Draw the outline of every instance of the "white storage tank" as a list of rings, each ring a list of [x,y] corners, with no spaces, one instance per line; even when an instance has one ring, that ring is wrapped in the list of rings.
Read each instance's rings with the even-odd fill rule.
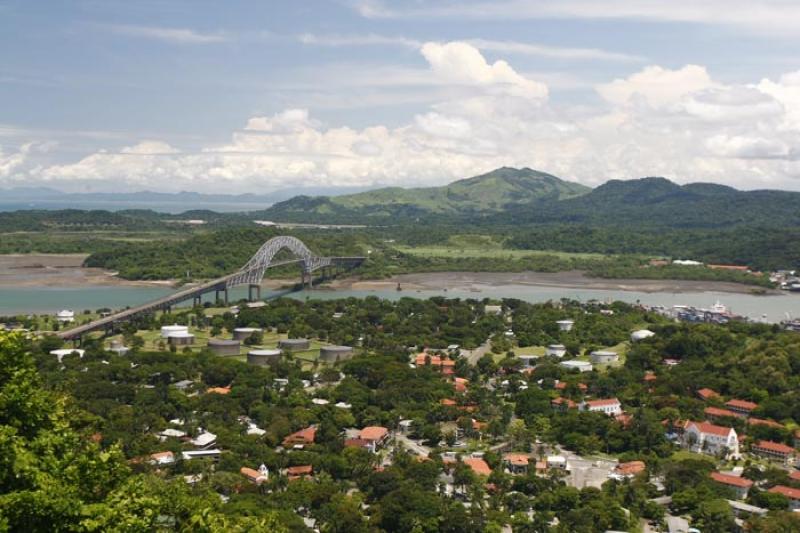
[[[224,356],[238,356],[240,353],[240,342],[237,340],[220,339],[212,338],[208,342],[208,348],[217,355]]]
[[[592,362],[596,364],[606,364],[619,361],[619,357],[617,353],[612,351],[599,350],[593,351],[590,355]]]
[[[563,331],[571,331],[574,325],[574,320],[565,319],[564,320],[560,320],[556,322],[558,325],[560,330]]]
[[[266,366],[277,363],[280,359],[282,353],[281,350],[275,349],[258,349],[249,351],[247,355],[247,363],[259,366]]]
[[[242,327],[238,328],[235,328],[233,332],[233,339],[238,341],[244,340],[248,338],[255,333],[260,333],[263,331],[261,328],[249,327]]]
[[[166,339],[173,333],[188,333],[188,326],[173,324],[174,325],[161,326],[161,337]]]
[[[631,335],[631,342],[637,342],[649,338],[656,334],[652,331],[645,329],[634,331]]]
[[[561,358],[566,354],[566,347],[561,344],[550,344],[546,349],[546,356],[553,356]]]
[[[174,346],[186,346],[194,344],[195,340],[195,336],[187,331],[177,331],[169,334],[167,338],[169,343]]]

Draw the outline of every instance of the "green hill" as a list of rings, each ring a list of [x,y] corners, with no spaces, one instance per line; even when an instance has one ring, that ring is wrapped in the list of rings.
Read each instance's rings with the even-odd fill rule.
[[[385,188],[349,195],[330,197],[316,197],[300,196],[276,204],[265,212],[264,216],[279,220],[297,219],[298,215],[308,218],[330,217],[343,218],[416,217],[430,215],[452,215],[500,213],[514,206],[526,206],[539,202],[564,200],[588,193],[591,189],[579,184],[562,180],[554,176],[527,168],[519,169],[504,167],[485,174],[457,181],[445,186],[406,189],[397,187]]]

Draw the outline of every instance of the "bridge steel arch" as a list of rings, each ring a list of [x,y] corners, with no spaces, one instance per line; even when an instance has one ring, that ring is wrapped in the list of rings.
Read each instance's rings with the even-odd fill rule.
[[[248,262],[236,273],[228,278],[226,286],[231,287],[246,284],[254,285],[260,284],[268,268],[286,262],[273,263],[274,258],[283,248],[288,250],[298,259],[288,262],[299,262],[304,274],[309,274],[320,268],[331,265],[332,261],[331,257],[319,257],[313,254],[309,248],[300,240],[292,236],[277,236],[264,243]]]

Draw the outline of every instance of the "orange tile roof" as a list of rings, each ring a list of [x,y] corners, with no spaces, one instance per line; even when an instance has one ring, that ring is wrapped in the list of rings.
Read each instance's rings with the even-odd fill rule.
[[[467,379],[463,378],[456,377],[454,380],[455,391],[460,392],[466,392],[469,382]]]
[[[283,440],[283,446],[297,444],[314,444],[316,432],[316,427],[310,426],[289,435]]]
[[[720,426],[706,422],[692,422],[687,423],[686,430],[693,424],[701,433],[711,434],[720,436],[727,437],[733,429],[729,427]]]
[[[150,458],[154,460],[158,460],[164,458],[173,458],[175,454],[171,451],[165,451],[163,452],[158,452],[150,454]]]
[[[746,419],[749,425],[761,425],[778,428],[783,428],[785,427],[781,424],[772,420],[752,417]]]
[[[359,438],[370,442],[377,441],[383,439],[387,435],[389,431],[387,428],[379,426],[369,426],[362,429],[359,434]]]
[[[754,444],[752,448],[758,448],[769,451],[775,453],[787,455],[795,453],[794,448],[784,444],[765,440],[761,440]]]
[[[360,438],[350,438],[344,440],[344,447],[363,448],[368,447],[371,443],[370,441]]]
[[[757,408],[759,404],[752,402],[746,401],[744,400],[732,399],[724,404],[732,408],[737,408],[743,410],[751,411]]]
[[[773,493],[781,494],[793,500],[800,500],[800,489],[793,488],[782,485],[778,485],[769,489],[768,492]]]
[[[440,399],[440,404],[446,406],[456,406],[457,404],[455,400],[446,398],[441,400]]]
[[[732,411],[725,409],[709,406],[704,409],[704,413],[708,416],[714,417],[715,416],[734,417],[738,417],[738,415]]]
[[[646,371],[643,379],[647,382],[654,381],[658,378],[657,377],[655,373],[651,371]]]
[[[717,392],[709,388],[702,388],[697,391],[698,396],[705,400],[707,400],[711,398],[715,398],[721,396]]]
[[[800,481],[800,471],[796,470],[794,470],[789,474],[789,478],[795,481]]]
[[[506,453],[504,456],[504,460],[510,463],[515,466],[528,466],[530,458],[527,454],[519,453]]]
[[[240,469],[240,473],[252,481],[258,483],[260,483],[267,479],[266,476],[262,475],[260,471],[247,467],[243,467]]]
[[[217,394],[226,395],[230,393],[232,388],[228,387],[211,387],[206,390],[207,393],[212,394]]]
[[[710,477],[715,481],[724,484],[738,487],[743,488],[749,488],[753,485],[753,481],[742,477],[725,474],[718,472],[711,472]]]
[[[313,465],[302,465],[298,466],[287,467],[286,471],[289,476],[296,476],[311,475],[313,471]]]
[[[616,472],[622,475],[635,475],[640,473],[644,471],[646,468],[645,462],[637,460],[623,463],[619,463],[615,468]]]
[[[600,407],[619,404],[619,400],[616,398],[611,398],[607,399],[602,399],[590,400],[585,402],[588,406],[593,407]]]
[[[576,403],[570,399],[561,397],[557,397],[551,401],[551,405],[558,406],[563,405],[561,404],[566,404],[567,408],[573,408],[578,407]]]
[[[558,390],[562,390],[566,389],[569,384],[570,386],[570,383],[559,381],[560,382],[556,383],[554,388]],[[582,383],[578,383],[576,384],[579,390],[584,391],[588,390],[588,388],[586,384]]]
[[[463,463],[470,467],[476,475],[487,476],[491,474],[491,469],[487,463],[483,459],[479,458],[463,458]]]

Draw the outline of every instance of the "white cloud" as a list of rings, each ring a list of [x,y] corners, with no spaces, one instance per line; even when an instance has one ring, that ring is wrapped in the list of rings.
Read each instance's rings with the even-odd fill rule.
[[[466,1],[462,0],[428,1],[400,4],[383,0],[361,0],[354,2],[355,9],[365,18],[435,18],[512,20],[565,18],[570,19],[627,19],[641,21],[695,23],[729,27],[773,35],[780,33],[787,37],[795,37],[800,16],[800,4],[793,0],[639,0],[490,0]]]
[[[662,106],[676,102],[685,95],[712,87],[714,84],[705,68],[697,65],[689,65],[674,71],[657,66],[650,66],[624,79],[617,79],[609,83],[597,86],[597,91],[603,98],[614,104],[624,104],[635,98],[641,98],[651,105],[656,106]]]
[[[345,35],[329,34],[322,35],[309,33],[303,33],[298,36],[298,40],[303,44],[334,47],[349,46],[372,46],[379,45],[400,46],[412,49],[418,49],[422,46],[423,42],[418,40],[406,38],[401,36],[385,36],[372,33],[368,34]]]
[[[78,160],[60,164],[39,165],[31,153],[0,152],[0,177],[21,176],[58,185],[90,182],[125,185],[130,189],[260,192],[298,185],[437,185],[502,166],[530,166],[594,186],[608,179],[661,175],[680,181],[715,181],[745,188],[776,187],[800,188],[800,82],[800,75],[792,74],[747,85],[726,85],[715,81],[704,67],[691,65],[674,70],[653,66],[597,88],[606,100],[595,106],[571,106],[547,100],[548,86],[517,71],[504,61],[488,62],[474,46],[461,42],[424,44],[420,54],[429,64],[424,76],[414,74],[442,92],[435,101],[394,128],[382,125],[361,128],[325,125],[305,107],[292,107],[271,115],[252,117],[224,143],[179,152],[172,144],[150,138],[121,149],[95,152]]]
[[[467,84],[474,84],[484,86],[503,86],[516,95],[534,98],[547,98],[547,88],[544,84],[525,78],[514,70],[506,61],[498,60],[490,65],[475,47],[463,42],[454,41],[446,43],[427,42],[422,46],[421,52],[430,65],[433,72],[448,81]]]
[[[177,28],[150,26],[130,25],[109,25],[104,27],[110,31],[117,34],[151,39],[178,44],[206,44],[223,42],[227,40],[226,36],[221,33],[204,33],[188,28]]]

